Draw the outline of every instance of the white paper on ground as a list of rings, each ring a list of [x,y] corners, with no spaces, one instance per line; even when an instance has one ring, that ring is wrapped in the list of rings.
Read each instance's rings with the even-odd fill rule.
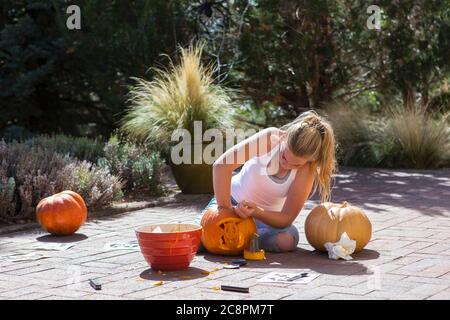
[[[305,271],[294,272],[296,273],[288,272],[290,273],[280,272],[272,272],[266,275],[262,278],[257,280],[257,282],[270,283],[282,283],[301,284],[305,284],[310,282],[319,276],[319,274],[310,270],[303,270]],[[307,273],[307,275],[303,277],[290,281],[287,279],[291,279],[294,277],[299,276],[303,273]]]
[[[4,261],[13,262],[21,262],[32,261],[49,258],[50,256],[40,253],[25,251],[14,251],[16,252],[0,255],[0,260]]]
[[[24,248],[22,249],[35,250],[54,251],[64,251],[76,245],[74,244],[76,243],[60,243],[44,242],[40,242],[35,244],[28,248]]]
[[[46,242],[27,239],[16,239],[12,238],[12,239],[11,243],[16,244],[21,244],[21,246],[20,250],[27,250],[48,251],[64,251],[76,245],[76,243],[68,243]]]
[[[347,260],[351,260],[352,258],[350,255],[355,251],[356,245],[356,241],[349,238],[346,232],[343,232],[339,241],[334,243],[328,242],[324,244],[325,247],[328,252],[328,255],[330,259],[338,260],[340,258]]]
[[[120,241],[108,243],[105,244],[103,249],[106,250],[134,250],[138,251],[139,249],[138,241],[136,240],[130,240],[128,241]]]

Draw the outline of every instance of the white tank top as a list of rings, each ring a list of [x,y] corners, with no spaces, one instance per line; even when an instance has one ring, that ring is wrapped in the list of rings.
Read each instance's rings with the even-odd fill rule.
[[[231,182],[231,195],[238,203],[244,200],[252,202],[266,210],[275,211],[281,211],[287,196],[288,191],[292,182],[295,178],[297,170],[296,169],[289,171],[289,177],[282,183],[274,181],[267,173],[267,167],[269,162],[276,154],[279,148],[276,146],[268,153],[262,156],[253,158],[245,163],[239,173],[233,176]]]

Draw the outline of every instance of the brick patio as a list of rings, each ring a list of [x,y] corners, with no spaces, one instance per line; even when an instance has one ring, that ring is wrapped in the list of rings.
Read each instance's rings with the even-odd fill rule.
[[[246,266],[236,270],[221,267],[232,258],[199,254],[187,271],[161,274],[148,268],[140,252],[135,250],[105,250],[105,244],[117,241],[135,240],[134,228],[149,223],[190,221],[193,215],[203,208],[209,200],[208,196],[194,196],[176,195],[173,203],[118,215],[90,220],[76,235],[66,238],[53,238],[36,229],[1,235],[0,255],[41,243],[66,241],[75,245],[64,251],[45,251],[46,259],[21,262],[9,262],[0,258],[0,299],[357,299],[450,299],[450,171],[402,171],[357,169],[344,169],[337,177],[332,197],[336,202],[346,200],[365,209],[373,225],[373,237],[365,249],[350,261],[340,261],[329,260],[326,254],[314,252],[305,239],[303,232],[304,219],[316,201],[309,201],[296,222],[301,234],[299,246],[295,252],[283,254],[268,254],[264,262],[251,262]],[[257,279],[272,271],[293,271],[311,269],[321,275],[306,285],[265,284],[257,283]],[[250,294],[218,291],[216,287],[222,284],[250,286]],[[91,288],[87,280],[92,278],[98,279],[103,287],[100,292]],[[163,285],[154,285],[163,280]]]

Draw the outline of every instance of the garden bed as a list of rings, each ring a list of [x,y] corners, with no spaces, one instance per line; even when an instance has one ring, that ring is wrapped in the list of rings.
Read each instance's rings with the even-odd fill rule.
[[[157,151],[113,136],[106,142],[89,139],[58,135],[52,137],[38,136],[28,140],[19,142],[15,141],[10,142],[0,141],[0,221],[7,224],[16,223],[22,224],[34,221],[36,204],[42,199],[63,190],[71,190],[81,194],[91,212],[99,211],[129,202],[144,202],[165,195],[169,192],[161,178],[161,172],[164,165]]]

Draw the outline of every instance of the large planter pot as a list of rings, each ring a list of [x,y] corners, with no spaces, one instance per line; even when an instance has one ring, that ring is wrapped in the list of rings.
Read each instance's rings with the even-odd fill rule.
[[[170,158],[170,165],[175,181],[182,192],[186,194],[204,194],[213,193],[212,163],[205,163],[205,162],[202,156],[204,150],[210,143],[201,143],[199,144],[190,144],[184,148],[190,148],[191,152],[191,159],[190,163],[175,164]],[[221,154],[216,154],[215,157],[216,158]]]
[[[204,164],[182,164],[176,165],[171,162],[171,169],[176,182],[181,191],[186,194],[200,194],[213,193],[212,165]]]

